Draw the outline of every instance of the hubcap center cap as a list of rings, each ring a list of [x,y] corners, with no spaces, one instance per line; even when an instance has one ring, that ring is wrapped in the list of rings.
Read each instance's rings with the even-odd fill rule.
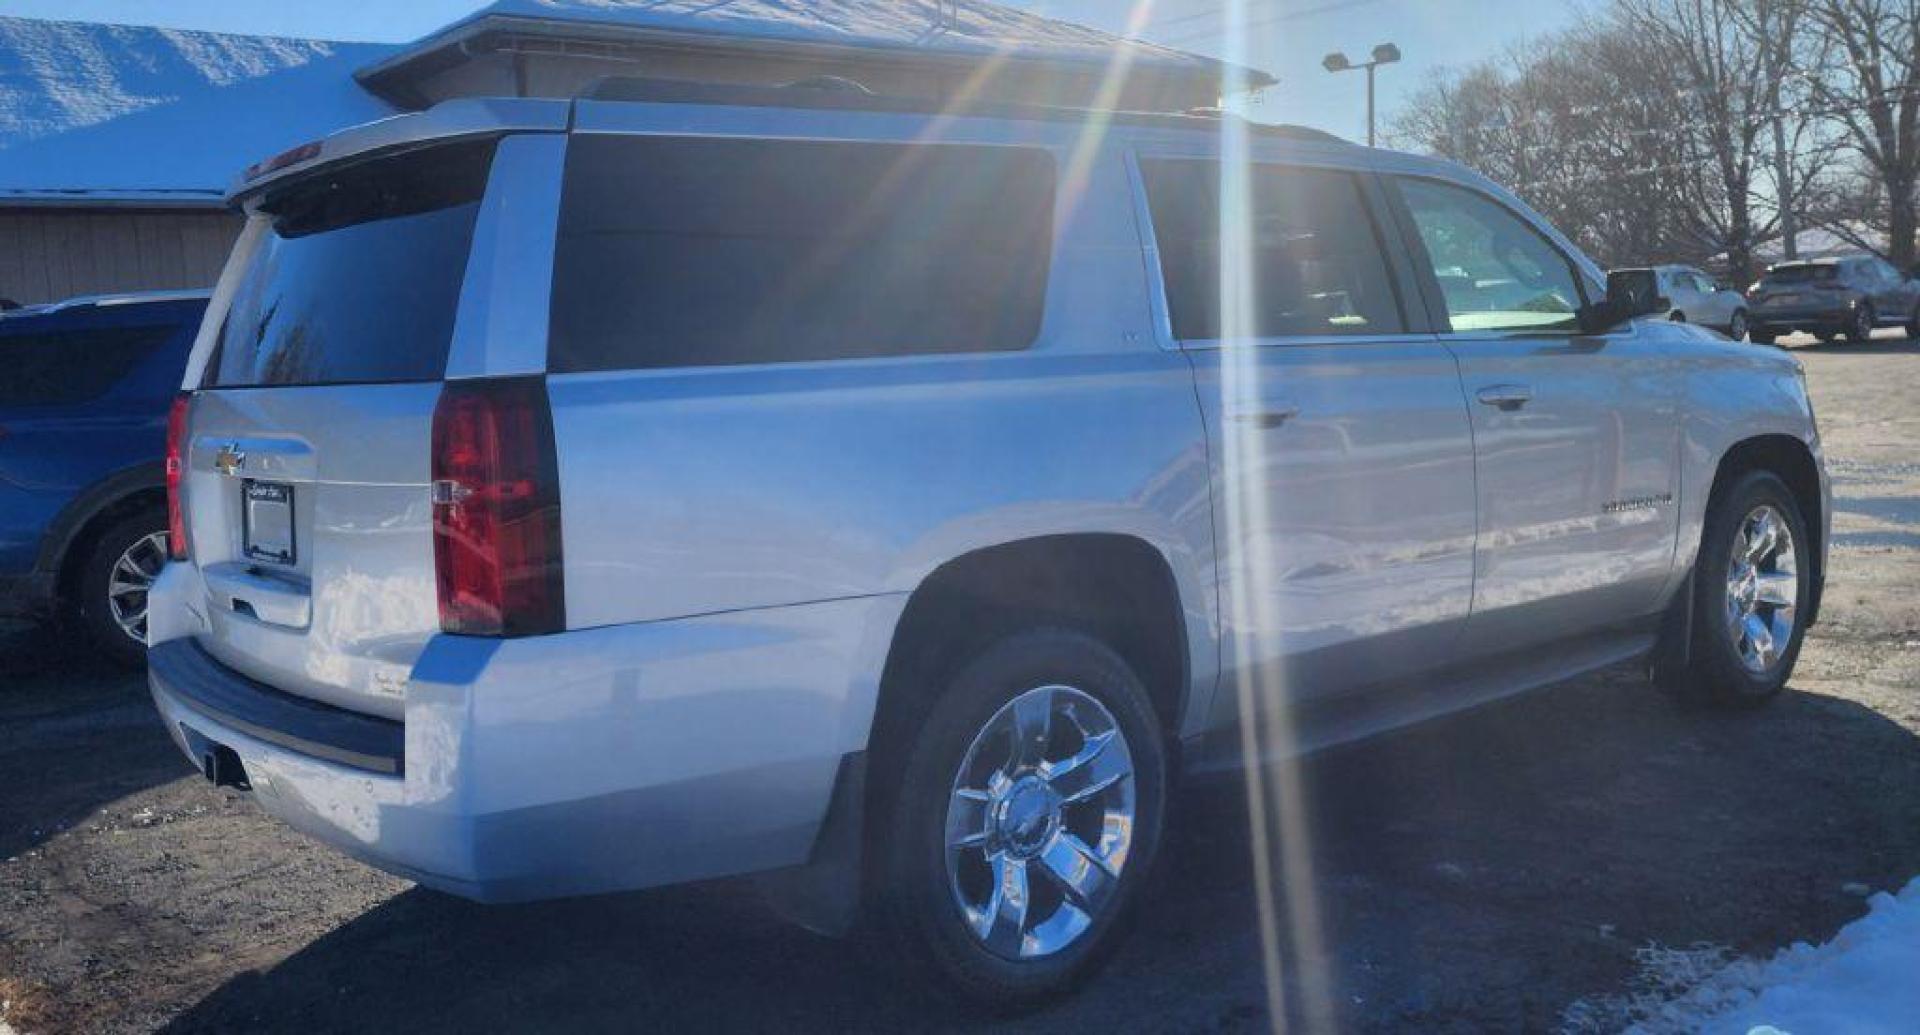
[[[1061,806],[1059,796],[1040,779],[1029,777],[1014,784],[1000,800],[993,812],[994,824],[1001,843],[1015,855],[1029,857],[1036,854],[1049,842],[1059,826]]]

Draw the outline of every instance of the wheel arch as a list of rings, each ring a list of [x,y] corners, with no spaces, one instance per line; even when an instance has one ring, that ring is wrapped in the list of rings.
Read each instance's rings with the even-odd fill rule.
[[[87,546],[110,524],[132,514],[154,509],[165,511],[166,493],[162,466],[156,462],[122,470],[94,484],[68,504],[52,522],[43,538],[35,569],[54,578],[56,596],[70,600],[75,579]]]
[[[1813,541],[1809,553],[1813,569],[1810,573],[1811,599],[1807,612],[1807,624],[1810,628],[1818,618],[1825,577],[1827,513],[1819,463],[1810,445],[1791,434],[1774,433],[1753,436],[1734,443],[1723,452],[1717,465],[1707,504],[1709,514],[1725,491],[1742,475],[1750,471],[1763,470],[1776,474],[1786,483],[1801,511],[1803,520]]]
[[[995,637],[1023,625],[1051,623],[1082,629],[1105,640],[1141,674],[1172,751],[1193,695],[1193,663],[1186,608],[1175,571],[1165,553],[1145,539],[1129,533],[1075,532],[1041,535],[978,548],[948,560],[927,574],[911,592],[889,644],[869,741],[869,753],[878,767],[887,765],[889,749],[901,741],[918,709],[935,691],[938,678]]]

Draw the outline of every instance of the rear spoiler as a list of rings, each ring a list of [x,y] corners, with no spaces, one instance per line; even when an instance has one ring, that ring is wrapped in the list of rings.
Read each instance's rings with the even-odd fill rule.
[[[448,101],[422,112],[394,116],[339,131],[323,139],[308,142],[250,165],[235,181],[225,197],[229,205],[242,206],[272,184],[323,165],[450,140],[515,132],[565,132],[569,126],[572,105],[570,100],[503,98],[475,98]]]

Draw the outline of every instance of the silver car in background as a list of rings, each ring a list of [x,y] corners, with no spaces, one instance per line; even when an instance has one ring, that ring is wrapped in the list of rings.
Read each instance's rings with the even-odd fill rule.
[[[1718,282],[1704,271],[1692,266],[1678,265],[1663,265],[1650,268],[1657,278],[1659,291],[1669,304],[1662,315],[1673,322],[1694,323],[1720,331],[1735,341],[1746,339],[1749,320],[1746,298],[1738,291]]]
[[[174,554],[151,594],[151,688],[169,730],[196,765],[288,823],[388,871],[487,902],[600,892],[751,873],[777,909],[820,931],[877,925],[903,960],[966,1000],[1014,1009],[1065,989],[1097,966],[1144,887],[1184,776],[1241,771],[1638,658],[1673,691],[1736,708],[1780,692],[1820,603],[1829,494],[1806,386],[1792,357],[1642,317],[1663,307],[1649,277],[1607,276],[1503,189],[1455,165],[1227,119],[1014,109],[948,110],[842,92],[611,81],[579,100],[465,100],[345,132],[254,167],[233,194],[248,219],[196,346],[169,436]]]

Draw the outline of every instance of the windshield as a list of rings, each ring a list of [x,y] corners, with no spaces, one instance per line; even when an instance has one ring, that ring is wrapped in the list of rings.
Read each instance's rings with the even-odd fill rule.
[[[207,388],[438,380],[443,374],[466,260],[493,150],[491,141],[443,146],[365,163],[303,179],[271,195],[260,208],[272,221],[241,281],[208,369]]]

